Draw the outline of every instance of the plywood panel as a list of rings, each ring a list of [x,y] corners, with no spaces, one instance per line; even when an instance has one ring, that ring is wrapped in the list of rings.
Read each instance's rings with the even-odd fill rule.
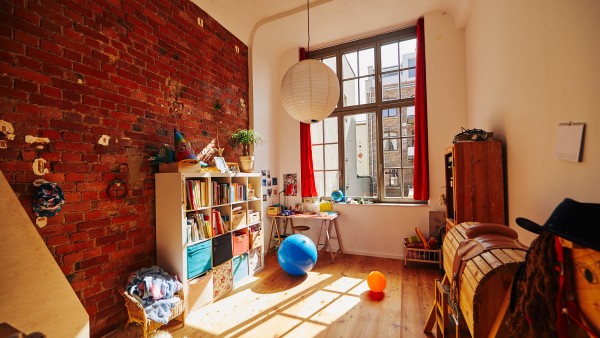
[[[2,273],[0,280],[0,319],[24,333],[41,332],[48,337],[89,337],[89,319],[87,313],[65,277],[1,171],[0,172],[0,214],[2,218],[2,236],[0,236],[0,265]]]

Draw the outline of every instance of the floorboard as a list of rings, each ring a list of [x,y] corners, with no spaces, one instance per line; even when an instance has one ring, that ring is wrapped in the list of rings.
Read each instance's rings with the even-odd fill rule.
[[[331,263],[328,256],[320,254],[316,267],[305,276],[299,277],[288,275],[278,266],[276,254],[271,253],[266,256],[265,269],[254,276],[247,283],[210,304],[188,315],[184,328],[168,328],[174,338],[219,337],[421,337],[428,336],[423,333],[425,321],[434,300],[434,279],[440,278],[438,265],[410,262],[405,269],[402,260],[339,254],[335,263]],[[376,269],[386,276],[387,285],[382,296],[369,291],[366,281],[368,273]]]

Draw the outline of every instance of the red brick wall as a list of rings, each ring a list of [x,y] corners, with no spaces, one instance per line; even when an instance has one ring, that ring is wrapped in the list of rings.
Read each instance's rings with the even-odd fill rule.
[[[158,168],[149,161],[161,144],[173,144],[173,128],[178,127],[197,153],[218,134],[227,160],[235,160],[241,153],[226,145],[227,138],[235,129],[248,127],[248,48],[189,0],[117,0],[41,1],[13,0],[0,2],[0,119],[13,124],[16,137],[10,141],[0,133],[0,141],[6,141],[8,149],[0,149],[0,167],[32,219],[31,200],[34,189],[32,182],[40,177],[33,173],[32,164],[37,157],[47,160],[50,172],[42,178],[61,184],[67,202],[58,215],[49,219],[48,225],[38,230],[89,314],[92,336],[98,337],[123,324],[127,316],[119,291],[129,273],[155,263],[155,239],[154,174]],[[112,200],[106,195],[107,186],[116,179],[126,182],[130,194],[123,200]],[[49,138],[50,142],[41,150],[25,142],[26,135]],[[103,134],[111,137],[109,145],[104,146],[97,143]],[[213,107],[217,100],[224,106],[219,112]],[[200,27],[196,18],[204,20],[204,27]]]

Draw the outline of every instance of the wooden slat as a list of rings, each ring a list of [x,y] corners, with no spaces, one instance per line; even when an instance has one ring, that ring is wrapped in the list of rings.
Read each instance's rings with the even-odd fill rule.
[[[502,249],[502,251],[511,257],[514,261],[519,262],[524,262],[525,260],[526,251],[522,250],[508,249]]]
[[[492,268],[493,269],[497,268],[503,265],[502,262],[497,259],[492,253],[488,251],[481,254],[480,255]]]
[[[500,249],[499,249],[490,250],[490,252],[499,260],[505,265],[508,264],[515,263],[515,260],[510,256]]]

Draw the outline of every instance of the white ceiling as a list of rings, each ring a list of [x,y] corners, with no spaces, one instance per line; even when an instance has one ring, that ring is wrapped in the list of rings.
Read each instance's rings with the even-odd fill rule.
[[[383,22],[379,22],[380,27],[394,27],[400,23],[415,22],[417,18],[429,12],[440,10],[449,12],[454,19],[457,28],[462,28],[468,18],[471,5],[474,0],[310,0],[311,14],[320,10],[326,10],[329,15],[344,15],[343,21],[350,24],[360,22],[364,20],[365,13],[385,13],[391,10],[398,14],[391,19],[389,15],[381,15]],[[258,28],[264,24],[274,21],[285,19],[289,16],[306,10],[306,0],[191,0],[247,45],[251,47],[254,34]],[[339,32],[335,32],[338,38],[344,38],[345,25],[338,25]]]

